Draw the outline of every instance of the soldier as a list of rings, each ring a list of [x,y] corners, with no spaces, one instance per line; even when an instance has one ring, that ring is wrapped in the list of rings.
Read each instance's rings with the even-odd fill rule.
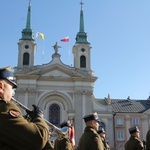
[[[150,150],[150,131],[149,129],[146,135],[146,150]]]
[[[22,115],[22,113],[18,106],[11,102],[14,87],[15,88],[17,88],[17,85],[14,80],[12,69],[11,67],[8,67],[4,68],[0,68],[0,149],[3,150],[39,150],[43,149],[45,145],[48,140],[49,132],[49,128],[45,122],[42,118],[43,114],[37,106],[33,105],[33,111],[28,111],[29,114],[32,119],[32,122],[28,122]]]
[[[106,133],[104,129],[103,128],[97,131],[97,132],[100,136],[102,140],[104,146],[104,150],[110,150],[110,148],[107,142],[106,141]]]
[[[93,113],[95,114],[90,114],[83,117],[84,121],[86,125],[85,130],[84,128],[84,132],[81,137],[79,141],[79,144],[77,149],[80,150],[104,150],[104,147],[101,139],[97,132],[98,130],[100,121],[98,116],[97,113]]]
[[[74,148],[71,141],[69,137],[71,130],[71,124],[70,123],[65,121],[66,122],[64,122],[60,124],[61,128],[66,127],[68,127],[68,134],[61,137],[57,136],[59,137],[55,140],[54,145],[54,150],[73,150]]]
[[[130,135],[131,135],[129,140],[125,143],[125,150],[144,150],[143,142],[139,139],[139,132],[140,132],[137,126],[129,128],[129,131]]]

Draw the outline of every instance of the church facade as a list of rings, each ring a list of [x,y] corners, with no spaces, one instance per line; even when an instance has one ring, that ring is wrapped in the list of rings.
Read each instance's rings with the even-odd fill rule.
[[[96,99],[93,94],[94,88],[94,84],[98,78],[94,74],[91,68],[91,45],[87,39],[87,35],[84,30],[84,19],[83,15],[82,4],[81,3],[80,17],[80,24],[79,31],[76,36],[76,41],[72,48],[72,51],[74,59],[74,65],[70,66],[65,64],[61,61],[61,55],[59,52],[59,46],[57,42],[53,45],[54,51],[52,56],[52,60],[47,64],[35,65],[34,63],[36,47],[36,43],[34,37],[33,31],[30,25],[31,5],[30,3],[28,7],[26,27],[22,31],[22,36],[18,43],[18,64],[14,69],[14,73],[17,81],[18,87],[16,93],[15,98],[24,105],[31,109],[32,109],[32,103],[40,107],[44,114],[44,118],[53,124],[59,127],[60,123],[68,120],[74,124],[75,130],[75,136],[76,144],[78,144],[79,139],[84,130],[85,126],[82,118],[86,115],[92,113],[97,112],[101,120],[100,128],[101,127],[105,128],[107,140],[111,148],[123,149],[125,141],[129,138],[128,128],[134,125],[138,125],[140,127],[143,140],[145,140],[146,133],[149,128],[150,123],[149,118],[149,109],[148,105],[149,100],[144,100],[139,102],[138,105],[141,109],[135,111],[131,108],[137,107],[134,105],[135,99],[133,102],[129,112],[127,109],[128,105],[133,100],[128,99],[124,100],[111,100],[110,96],[104,99]],[[118,105],[121,101],[123,105]],[[125,106],[127,108],[124,110]],[[135,120],[133,121],[133,117]]]

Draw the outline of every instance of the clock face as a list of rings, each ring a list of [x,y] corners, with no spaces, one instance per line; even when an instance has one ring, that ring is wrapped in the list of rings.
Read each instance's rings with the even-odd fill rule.
[[[85,52],[85,49],[83,48],[80,50],[83,52]]]
[[[25,48],[28,49],[30,47],[27,45],[25,45]]]

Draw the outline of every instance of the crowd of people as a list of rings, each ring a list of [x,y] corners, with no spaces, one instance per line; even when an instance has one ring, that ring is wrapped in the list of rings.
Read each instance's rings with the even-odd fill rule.
[[[14,93],[14,89],[18,87],[14,79],[13,72],[11,67],[7,67],[5,68],[0,68],[0,150],[76,150],[110,150],[110,147],[105,138],[106,134],[105,129],[99,129],[100,120],[97,113],[90,114],[83,117],[86,126],[84,132],[81,136],[79,140],[78,146],[75,147],[75,144],[71,138],[70,139],[73,130],[73,126],[67,121],[65,121],[60,124],[61,128],[67,127],[68,129],[67,135],[59,136],[53,144],[50,140],[51,135],[49,127],[43,118],[43,113],[37,105],[33,105],[33,110],[26,110],[27,115],[24,117],[18,106],[11,101]],[[140,132],[137,126],[129,128],[130,138],[124,145],[125,150],[150,150],[150,131],[148,131],[146,137],[146,141],[141,141],[139,138],[139,134]]]

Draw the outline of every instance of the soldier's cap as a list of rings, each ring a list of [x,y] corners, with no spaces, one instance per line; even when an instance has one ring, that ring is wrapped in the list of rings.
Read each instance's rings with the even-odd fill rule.
[[[60,126],[61,128],[66,127],[71,127],[71,123],[65,121],[61,123]]]
[[[106,134],[105,130],[103,128],[97,131],[98,134],[102,133]]]
[[[132,134],[136,132],[140,132],[138,127],[136,126],[134,127],[129,128],[129,133]]]
[[[9,81],[13,86],[13,88],[17,88],[17,85],[15,81],[15,77],[14,79],[12,68],[9,66],[10,67],[0,68],[0,80],[3,79]]]
[[[84,121],[87,122],[93,120],[94,120],[100,123],[100,120],[97,113],[93,113],[95,114],[90,114],[83,117]]]

